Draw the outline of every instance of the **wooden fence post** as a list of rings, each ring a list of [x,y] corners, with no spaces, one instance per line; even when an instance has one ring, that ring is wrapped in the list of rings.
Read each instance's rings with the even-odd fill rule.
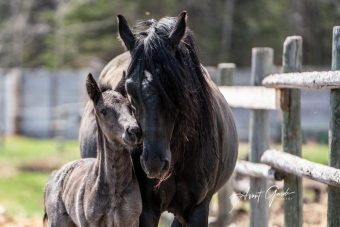
[[[301,107],[300,103],[301,97],[301,91],[298,89],[281,89],[281,95],[282,123],[282,141],[283,151],[297,156],[301,157],[301,148],[302,144],[301,131]],[[289,196],[291,197],[285,199],[284,204],[284,216],[285,226],[290,227],[301,227],[303,223],[303,205],[302,178],[288,173],[284,181],[284,191],[295,192]],[[302,38],[299,36],[291,36],[286,38],[283,49],[283,73],[297,72],[301,72],[302,60]]]
[[[331,89],[330,96],[330,113],[329,136],[329,165],[335,168],[340,169],[340,126],[339,122],[340,116],[340,89]],[[328,211],[327,215],[328,227],[336,227],[340,226],[340,217],[339,213],[340,209],[340,188],[332,186],[328,186]],[[333,28],[333,34],[332,57],[332,70],[340,70],[340,26],[338,26]]]
[[[270,139],[269,133],[270,129],[269,110],[260,110],[251,110],[249,135],[250,145],[250,151],[249,158],[251,162],[260,163],[260,159],[264,151],[269,149]],[[253,48],[252,53],[251,86],[261,86],[263,78],[272,73],[273,67],[273,48]],[[262,192],[259,201],[256,199],[250,199],[251,212],[250,210],[250,227],[268,226],[269,210],[269,203]],[[267,179],[251,178],[250,181],[250,194],[256,194],[267,190],[269,184]]]
[[[17,135],[21,133],[22,127],[22,98],[23,78],[24,75],[22,69],[15,69],[11,71],[11,72],[13,79],[13,90],[12,97],[11,96],[13,102],[12,107],[13,120],[12,125],[13,123],[13,129],[12,134]]]
[[[216,81],[216,85],[219,86],[233,86],[234,77],[234,73],[236,66],[234,63],[219,63],[221,64],[218,64],[216,75],[217,73]]]
[[[6,95],[5,90],[6,76],[2,74],[1,76],[0,74],[0,152],[5,146],[5,140],[6,130],[6,126],[5,121],[6,123],[5,114],[6,110],[5,101],[6,103],[5,96]]]
[[[230,198],[233,192],[233,174],[228,181],[218,192],[218,217],[217,221],[218,227],[224,227],[232,223],[232,214],[229,212],[232,210],[232,206]],[[233,85],[233,81],[234,73],[236,66],[234,63],[220,63],[219,65],[218,63],[217,74],[217,80],[216,82],[218,86],[231,86]]]

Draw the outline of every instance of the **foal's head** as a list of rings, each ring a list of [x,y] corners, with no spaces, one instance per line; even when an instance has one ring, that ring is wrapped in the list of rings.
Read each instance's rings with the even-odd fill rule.
[[[130,147],[133,147],[140,143],[141,143],[142,134],[139,126],[136,120],[132,115],[131,107],[130,104],[125,96],[126,95],[124,86],[125,78],[125,73],[121,81],[118,85],[115,90],[111,90],[106,88],[99,89],[98,85],[90,73],[87,78],[86,83],[87,92],[94,105],[94,112],[96,116],[96,120],[99,127],[109,142],[113,142],[123,144],[125,144]]]

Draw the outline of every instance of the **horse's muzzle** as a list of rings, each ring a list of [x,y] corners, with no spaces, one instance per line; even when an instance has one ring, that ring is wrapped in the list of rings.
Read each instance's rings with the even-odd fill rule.
[[[157,178],[159,179],[163,177],[169,169],[170,165],[170,161],[166,159],[167,160],[153,160],[155,161],[148,160],[143,160],[143,158],[141,155],[140,159],[141,165],[146,174],[148,178]]]

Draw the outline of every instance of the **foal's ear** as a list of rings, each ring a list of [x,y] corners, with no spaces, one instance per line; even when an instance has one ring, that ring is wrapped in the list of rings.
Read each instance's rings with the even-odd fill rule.
[[[118,23],[118,30],[120,38],[123,42],[126,48],[130,51],[134,48],[135,44],[135,38],[125,18],[121,15],[117,15]]]
[[[89,73],[88,77],[87,75],[86,84],[87,92],[91,100],[95,103],[97,103],[101,95],[101,92],[97,84],[97,83],[93,77],[91,73]]]
[[[120,80],[115,89],[115,91],[121,94],[122,96],[127,97],[126,91],[125,88],[125,84],[127,77],[126,72],[124,69],[123,74],[121,80]]]
[[[176,24],[169,36],[170,44],[173,50],[175,50],[179,44],[184,35],[186,31],[186,27],[187,13],[188,12],[184,11],[178,16]]]

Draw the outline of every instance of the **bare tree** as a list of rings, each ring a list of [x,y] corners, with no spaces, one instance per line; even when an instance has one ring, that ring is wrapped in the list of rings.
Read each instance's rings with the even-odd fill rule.
[[[12,15],[10,20],[12,24],[11,28],[12,44],[12,66],[21,66],[23,62],[24,49],[25,45],[26,36],[26,32],[29,28],[28,20],[30,15],[34,0],[13,0],[10,2],[11,10]]]
[[[234,14],[235,0],[225,0],[225,5],[224,3],[225,9],[225,13],[223,17],[223,23],[221,41],[221,46],[220,59],[219,57],[220,62],[230,61],[229,60],[229,55],[231,47],[232,37],[232,33],[234,21],[233,18],[234,18]]]

